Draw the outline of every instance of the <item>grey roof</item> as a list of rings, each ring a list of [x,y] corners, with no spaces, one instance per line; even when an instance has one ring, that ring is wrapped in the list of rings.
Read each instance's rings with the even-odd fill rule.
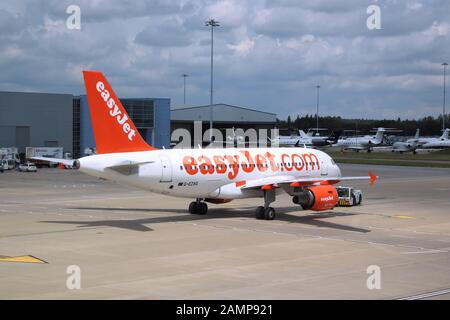
[[[276,122],[276,114],[243,107],[235,106],[227,104],[213,104],[213,120],[217,122],[266,122],[271,123]],[[210,105],[204,105],[200,106],[181,106],[171,107],[171,120],[178,121],[197,121],[195,120],[209,121],[209,111]]]

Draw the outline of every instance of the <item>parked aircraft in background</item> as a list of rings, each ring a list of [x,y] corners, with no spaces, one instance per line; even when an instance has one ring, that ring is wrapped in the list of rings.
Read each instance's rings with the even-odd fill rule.
[[[417,143],[420,148],[422,146],[429,142],[434,142],[441,139],[448,139],[449,133],[449,129],[446,129],[443,133],[441,137],[420,137],[419,135],[418,141]]]
[[[383,136],[386,131],[386,129],[381,127],[377,129],[376,135],[367,135],[359,137],[350,137],[339,139],[336,145],[337,146],[341,147],[342,150],[349,149],[358,152],[361,150],[366,150],[370,153],[373,149],[373,147],[379,145],[383,143]]]
[[[410,139],[409,139],[405,142],[394,142],[392,152],[397,152],[401,153],[408,152],[412,152],[413,154],[417,154],[416,150],[418,146],[419,136],[419,129],[417,129],[416,133],[414,138]]]
[[[315,148],[326,147],[330,146],[338,140],[338,134],[333,134],[329,136],[315,136],[307,134],[302,130],[299,130],[299,136],[280,136],[276,138],[271,140],[271,144],[276,144],[281,147],[296,147],[303,146]]]
[[[331,135],[326,135],[322,136],[318,135],[318,133],[315,135],[313,134],[314,132],[310,130],[306,134],[303,130],[299,130],[299,134],[302,138],[307,139],[312,139],[310,140],[312,144],[312,145],[316,147],[327,146],[331,146],[332,144],[337,142],[339,138],[339,134],[334,132],[331,133]]]
[[[369,176],[342,177],[339,168],[330,156],[320,150],[301,148],[237,148],[175,149],[159,150],[147,144],[142,138],[106,79],[100,71],[83,71],[84,79],[96,145],[97,154],[75,160],[59,159],[40,157],[36,158],[70,165],[90,175],[166,195],[197,199],[189,204],[189,212],[193,214],[205,214],[208,209],[206,202],[221,204],[240,198],[264,198],[263,205],[256,208],[256,218],[270,220],[275,218],[275,211],[270,205],[280,193],[285,192],[292,196],[293,202],[303,208],[318,211],[330,210],[338,204],[338,194],[334,185],[340,181],[368,179],[373,184],[377,177],[369,172]]]
[[[450,142],[449,135],[450,129],[448,128],[446,129],[445,129],[441,137],[439,138],[428,138],[427,142],[422,145],[422,148],[437,148],[435,149],[442,148],[450,148]]]

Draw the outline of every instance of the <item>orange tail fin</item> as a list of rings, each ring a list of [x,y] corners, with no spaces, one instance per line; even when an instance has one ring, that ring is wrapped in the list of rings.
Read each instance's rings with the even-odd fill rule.
[[[155,150],[155,148],[147,144],[141,136],[132,121],[103,74],[97,71],[83,71],[84,80],[96,145],[97,154],[109,153],[143,151]]]

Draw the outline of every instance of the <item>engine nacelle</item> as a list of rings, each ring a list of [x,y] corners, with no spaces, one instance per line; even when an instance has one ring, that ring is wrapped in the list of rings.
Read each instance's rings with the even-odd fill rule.
[[[315,211],[323,211],[331,209],[336,206],[338,200],[338,196],[337,191],[334,186],[326,185],[321,186],[312,186],[308,188],[303,192],[294,196],[293,198],[293,202],[302,206],[303,209],[309,209]]]

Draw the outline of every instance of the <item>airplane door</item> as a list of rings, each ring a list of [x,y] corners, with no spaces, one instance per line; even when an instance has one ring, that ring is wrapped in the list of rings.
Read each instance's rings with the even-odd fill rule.
[[[320,165],[321,169],[321,175],[327,175],[328,173],[328,167],[327,162],[322,160]]]
[[[162,155],[161,157],[160,155],[161,169],[162,169],[160,182],[171,182],[172,180],[172,168],[170,160],[167,156]]]

